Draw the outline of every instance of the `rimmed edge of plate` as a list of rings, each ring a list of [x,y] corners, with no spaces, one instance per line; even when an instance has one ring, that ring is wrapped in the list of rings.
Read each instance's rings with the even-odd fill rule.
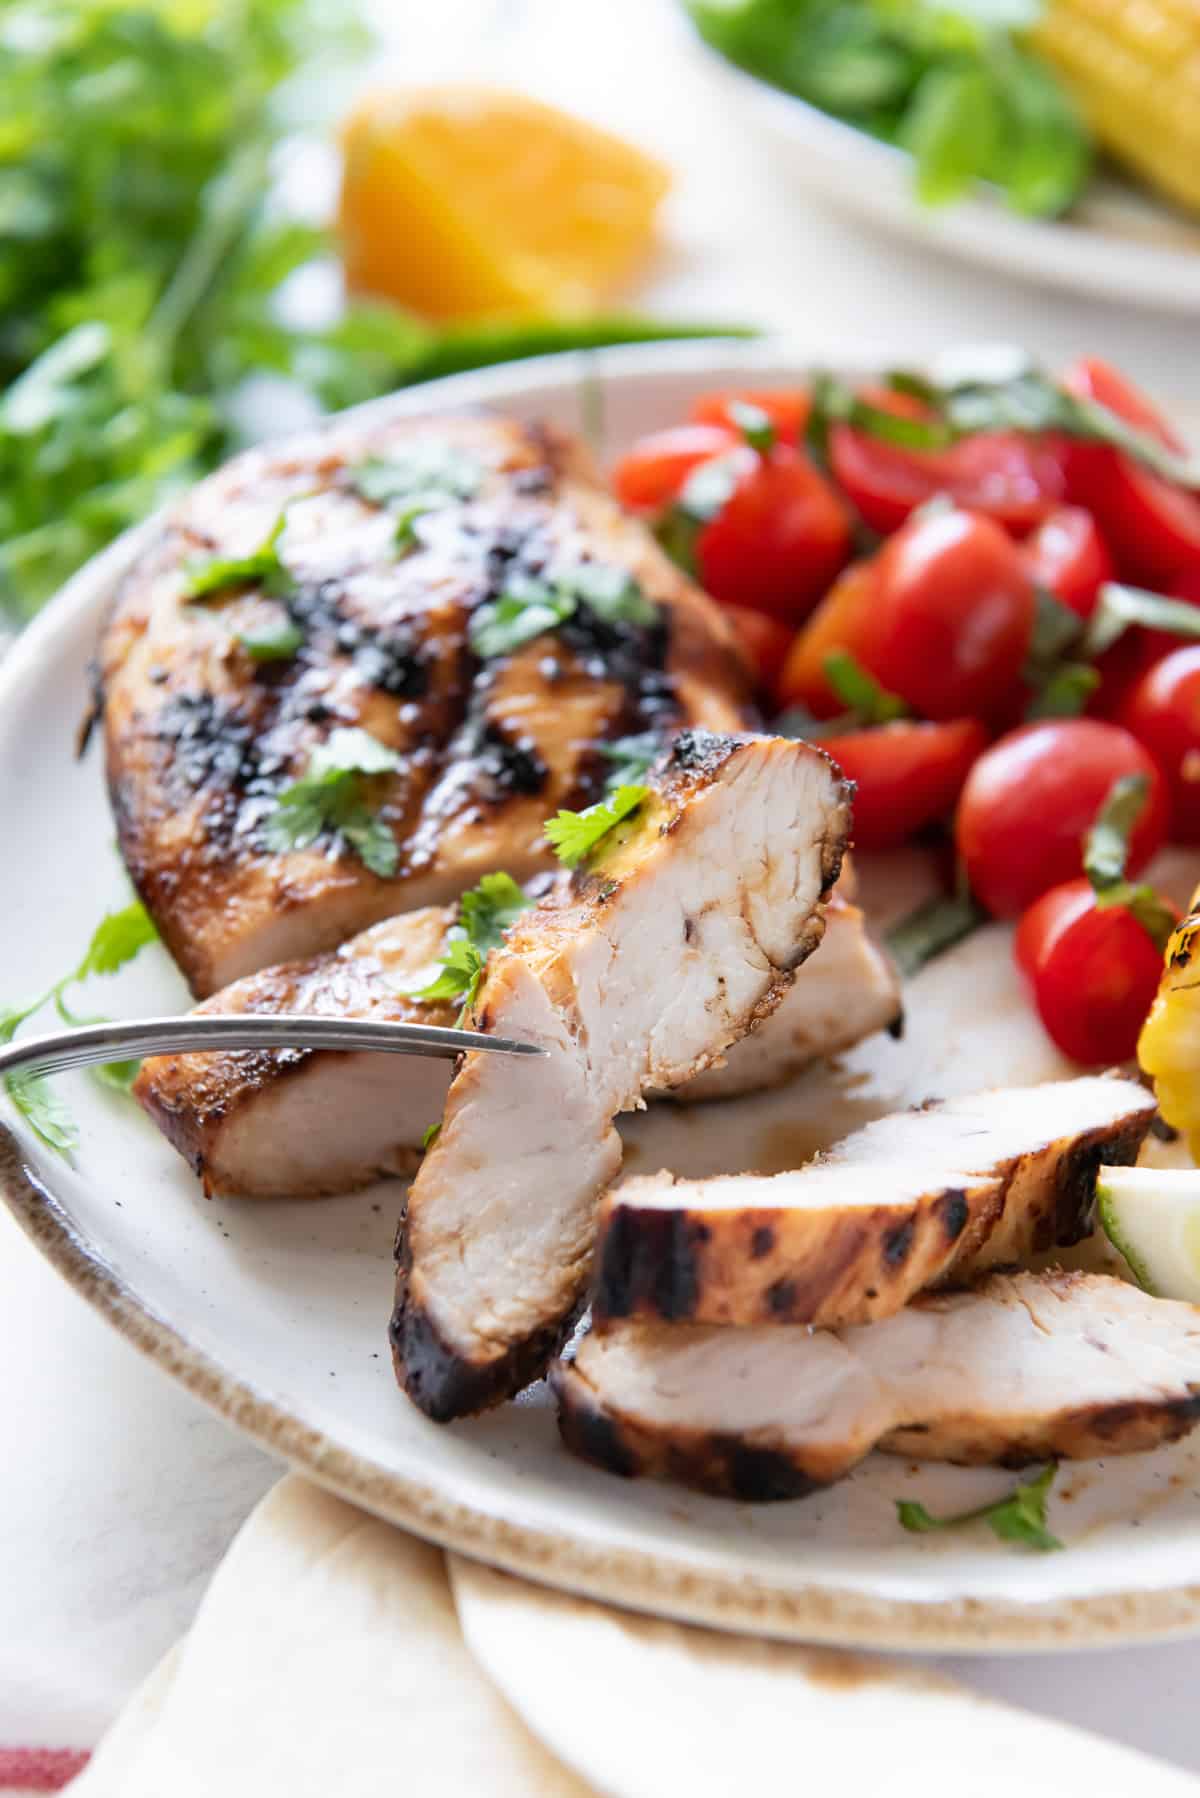
[[[1043,1602],[974,1597],[928,1600],[875,1598],[849,1588],[808,1584],[786,1592],[741,1575],[703,1573],[660,1555],[590,1546],[572,1534],[525,1525],[449,1499],[433,1487],[392,1472],[349,1450],[234,1373],[166,1320],[83,1238],[43,1174],[31,1164],[16,1135],[0,1120],[0,1196],[29,1240],[69,1284],[132,1345],[257,1444],[352,1503],[460,1554],[537,1582],[635,1611],[719,1629],[848,1647],[914,1652],[1022,1653],[1125,1646],[1200,1633],[1200,1584],[1168,1589],[1135,1589]],[[714,360],[751,369],[845,364],[845,348],[767,337],[748,343],[719,339],[613,347],[534,358],[455,376],[373,400],[314,426],[394,413],[453,408],[469,392],[471,404],[504,403],[532,385],[564,388],[607,366],[624,375],[703,372]],[[124,534],[78,571],[18,640],[0,671],[0,690],[34,675],[81,613],[110,593],[161,515],[155,515]],[[888,364],[888,345],[856,345],[853,362]]]
[[[651,1554],[590,1547],[568,1534],[523,1526],[448,1499],[432,1487],[390,1472],[342,1447],[200,1349],[147,1304],[77,1232],[49,1185],[29,1165],[13,1132],[0,1123],[0,1192],[20,1227],[61,1276],[132,1345],[238,1429],[325,1488],[439,1545],[530,1580],[636,1611],[720,1629],[849,1647],[920,1652],[1025,1652],[1125,1646],[1200,1631],[1200,1584],[1169,1590],[1133,1590],[1037,1604],[968,1597],[928,1601],[877,1599],[848,1589],[810,1585],[786,1593],[738,1576],[704,1574]]]

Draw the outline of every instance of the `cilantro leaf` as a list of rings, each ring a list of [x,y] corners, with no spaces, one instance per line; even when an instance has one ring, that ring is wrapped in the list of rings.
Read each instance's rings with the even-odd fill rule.
[[[600,563],[587,562],[568,566],[555,574],[557,592],[585,605],[606,623],[627,622],[646,627],[654,626],[659,616],[658,607],[646,597],[633,575],[626,568]]]
[[[484,956],[503,941],[503,932],[532,905],[533,901],[507,873],[497,872],[484,876],[475,888],[463,894],[459,904],[459,919],[467,937]]]
[[[610,797],[577,812],[562,809],[545,825],[545,836],[562,864],[574,869],[592,855],[607,836],[620,824],[633,816],[650,795],[651,789],[644,785],[626,784],[617,787]]]
[[[240,632],[237,638],[238,644],[254,663],[268,663],[291,659],[305,643],[304,631],[291,619],[286,617],[274,624],[267,624]]]
[[[1084,653],[1090,657],[1097,657],[1114,644],[1128,628],[1139,625],[1189,638],[1200,638],[1200,608],[1186,601],[1170,599],[1149,591],[1121,583],[1110,582],[1100,586],[1097,607],[1088,621],[1083,638]]]
[[[649,731],[627,736],[599,746],[600,752],[612,765],[605,781],[606,793],[620,786],[640,783],[663,750],[663,740],[657,732]]]
[[[97,927],[82,959],[69,980],[79,982],[93,975],[107,976],[116,972],[135,958],[143,947],[158,939],[158,932],[144,905],[136,900],[120,910],[107,914]]]
[[[46,1076],[30,1072],[18,1072],[6,1075],[5,1086],[10,1098],[34,1131],[47,1145],[65,1156],[69,1156],[78,1145],[78,1132],[64,1103],[54,1091]]]
[[[441,1132],[442,1124],[440,1120],[427,1127],[422,1137],[422,1148],[425,1152],[432,1146]]]
[[[545,582],[517,570],[510,574],[498,597],[478,608],[471,617],[469,639],[472,650],[480,659],[487,660],[511,653],[533,639],[555,629],[575,612],[577,602],[573,595],[556,590]]]
[[[1084,871],[1097,894],[1123,883],[1129,852],[1131,834],[1143,812],[1149,795],[1149,778],[1143,774],[1132,774],[1114,781],[1085,841],[1083,861]]]
[[[349,470],[350,485],[364,498],[378,505],[417,501],[431,505],[467,501],[475,496],[483,482],[484,468],[478,458],[449,440],[423,436],[383,457],[371,457]]]
[[[769,414],[762,408],[749,402],[735,399],[728,402],[725,408],[726,415],[749,446],[760,454],[769,454],[777,442],[777,431]]]
[[[486,957],[466,935],[453,932],[448,936],[436,976],[423,986],[401,989],[410,997],[427,1002],[445,1001],[462,997],[459,1023],[475,999],[485,966]]]
[[[902,699],[884,689],[866,669],[849,652],[839,651],[826,656],[823,663],[825,677],[837,696],[862,724],[870,726],[885,723],[907,716],[909,709]]]
[[[951,1517],[939,1518],[932,1516],[924,1506],[914,1501],[895,1501],[899,1520],[903,1528],[914,1533],[927,1533],[985,1521],[1000,1540],[1018,1542],[1041,1553],[1061,1550],[1064,1545],[1046,1527],[1046,1502],[1057,1471],[1057,1463],[1051,1463],[1037,1476],[1019,1485],[1004,1499]]]
[[[266,582],[271,592],[285,591],[292,579],[278,555],[278,544],[286,525],[286,511],[281,511],[268,535],[257,548],[240,557],[216,557],[203,562],[190,562],[185,569],[187,580],[184,597],[190,600],[206,598],[223,592],[231,587]]]
[[[1041,719],[1076,717],[1083,713],[1090,698],[1100,684],[1100,674],[1095,668],[1081,662],[1065,662],[1047,672],[1026,709],[1025,720],[1031,722]]]
[[[266,817],[261,830],[266,847],[280,853],[309,847],[326,833],[341,837],[370,871],[383,878],[391,878],[398,864],[398,848],[390,827],[367,803],[363,793],[363,778],[399,769],[401,756],[360,727],[340,727],[312,752],[306,772],[277,795],[275,810]]]

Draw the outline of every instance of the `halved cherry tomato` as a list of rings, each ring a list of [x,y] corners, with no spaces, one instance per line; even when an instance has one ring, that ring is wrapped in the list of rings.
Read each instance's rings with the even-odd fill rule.
[[[825,659],[836,650],[848,651],[889,691],[902,697],[918,714],[934,720],[994,716],[1008,700],[1028,652],[1035,611],[1033,588],[1016,544],[990,519],[962,511],[927,513],[906,523],[871,560],[844,574],[798,638],[784,671],[780,689],[787,699],[803,701],[818,716],[834,716],[840,705],[825,676]]]
[[[628,507],[643,511],[659,511],[673,501],[690,473],[700,464],[722,453],[743,440],[737,432],[711,424],[690,424],[665,429],[639,439],[629,451],[613,465],[612,482],[618,498]]]
[[[1080,507],[1059,507],[1049,514],[1028,539],[1024,547],[1027,567],[1033,579],[1081,617],[1087,618],[1095,608],[1099,587],[1105,582],[1115,579],[1116,566],[1091,513]]]
[[[866,522],[885,535],[897,529],[917,506],[943,492],[962,507],[986,514],[1013,532],[1020,535],[1039,523],[1063,498],[1066,485],[1059,440],[1051,437],[1033,437],[1014,432],[978,433],[940,451],[908,449],[879,440],[843,423],[830,433],[831,472]]]
[[[1171,796],[1171,839],[1179,843],[1200,844],[1200,644],[1176,650],[1150,668],[1131,690],[1119,714],[1119,720],[1153,755],[1167,780]]]
[[[702,586],[720,601],[796,621],[810,610],[846,561],[851,547],[851,521],[843,501],[804,454],[780,443],[767,456],[750,453],[731,496],[699,534],[695,550]]]
[[[794,446],[798,445],[803,435],[811,409],[811,397],[805,389],[746,389],[715,390],[701,395],[693,402],[688,417],[694,422],[737,429],[728,412],[729,402],[740,402],[755,407],[767,415],[775,429],[779,441]]]
[[[1073,878],[1081,867],[1084,840],[1115,781],[1125,775],[1144,774],[1150,783],[1147,803],[1133,832],[1127,866],[1131,875],[1143,867],[1165,840],[1168,808],[1165,783],[1151,755],[1126,729],[1093,718],[1074,718],[1029,724],[1003,736],[977,760],[966,782],[956,819],[956,841],[972,889],[983,905],[999,918],[1017,915],[1050,888]]]
[[[1159,409],[1133,383],[1111,364],[1100,358],[1084,357],[1076,360],[1063,373],[1062,384],[1068,391],[1098,403],[1135,428],[1147,432],[1166,447],[1181,452],[1184,445]]]
[[[1065,463],[1068,496],[1088,508],[1099,520],[1122,573],[1129,579],[1156,586],[1185,570],[1200,567],[1200,497],[1132,458],[1107,445],[1073,439],[1069,446]],[[1063,375],[1063,386],[1101,404],[1166,447],[1179,451],[1180,442],[1152,403],[1106,363],[1087,358],[1073,365]]]
[[[793,634],[791,628],[780,620],[743,607],[729,605],[724,608],[724,616],[732,628],[745,658],[752,669],[759,685],[766,693],[773,694],[789,650]]]
[[[836,735],[818,743],[857,785],[854,802],[853,841],[861,849],[882,849],[898,845],[926,825],[949,814],[973,763],[986,747],[988,739],[984,727],[974,718],[934,723],[902,720],[873,728]]]
[[[1100,907],[1087,879],[1077,879],[1050,889],[1022,919],[1015,946],[1018,962],[1032,986],[1034,999],[1044,1027],[1062,1053],[1086,1065],[1107,1065],[1134,1057],[1139,1033],[1156,994],[1162,967],[1162,953],[1146,929],[1130,912],[1118,905]]]

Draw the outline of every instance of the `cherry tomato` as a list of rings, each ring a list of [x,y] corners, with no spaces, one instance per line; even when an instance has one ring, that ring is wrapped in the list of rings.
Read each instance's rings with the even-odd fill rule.
[[[1134,686],[1119,713],[1119,720],[1153,755],[1167,780],[1171,798],[1171,837],[1176,843],[1200,844],[1200,645],[1178,649],[1151,667]]]
[[[1062,1053],[1086,1065],[1107,1065],[1134,1057],[1139,1033],[1156,994],[1162,967],[1162,953],[1141,923],[1121,906],[1099,907],[1087,880],[1075,880],[1051,889],[1023,919],[1018,935],[1023,970],[1031,982],[1034,999],[1043,1025]]]
[[[1166,785],[1151,755],[1126,729],[1093,718],[1074,718],[1030,724],[1005,735],[979,758],[966,781],[956,820],[956,843],[972,889],[985,907],[999,918],[1017,915],[1050,888],[1073,878],[1080,871],[1084,840],[1115,780],[1126,775],[1145,774],[1150,782],[1146,805],[1133,832],[1128,864],[1131,875],[1144,866],[1165,840],[1167,817]]]
[[[949,814],[974,761],[985,750],[988,741],[985,729],[975,718],[938,723],[903,720],[869,729],[837,735],[818,743],[857,785],[854,803],[853,841],[861,849],[881,849],[896,846],[928,824]]]
[[[1124,577],[1156,587],[1184,570],[1200,567],[1200,497],[1108,445],[1072,440],[1065,463],[1068,494],[1103,522],[1104,533]],[[1099,402],[1137,429],[1143,430],[1167,447],[1178,451],[1182,446],[1154,406],[1110,366],[1096,360],[1084,360],[1065,371],[1063,386]]]
[[[1051,888],[1021,914],[1013,939],[1013,957],[1019,970],[1032,984],[1039,958],[1050,948],[1062,929],[1094,904],[1095,895],[1090,881],[1082,875],[1076,879]]]
[[[847,650],[868,669],[885,689],[902,697],[918,714],[933,720],[993,716],[1007,700],[1018,679],[1031,639],[1035,606],[1032,584],[1016,544],[989,518],[955,510],[912,518],[867,562],[848,572],[817,610],[789,658],[782,684],[789,697],[801,697],[818,716],[834,715],[839,703],[824,675],[825,659],[836,650]]]
[[[742,442],[739,433],[710,424],[689,424],[666,429],[641,438],[612,468],[612,482],[618,497],[626,506],[643,511],[659,511],[673,501],[689,474],[700,464]]]
[[[700,395],[692,404],[688,415],[693,422],[720,426],[736,430],[728,412],[729,403],[740,402],[758,408],[771,420],[780,442],[794,446],[798,445],[803,436],[811,408],[811,396],[803,389],[747,389],[717,390]]]
[[[829,436],[832,474],[868,524],[885,535],[897,529],[915,508],[938,493],[945,493],[961,507],[986,514],[1016,534],[1024,533],[1039,522],[1062,500],[1066,486],[1059,440],[1007,432],[978,433],[940,451],[914,450],[883,442],[847,425],[836,425]]]
[[[698,536],[696,550],[701,584],[718,600],[796,621],[808,612],[846,561],[851,547],[851,521],[843,501],[803,453],[782,444],[763,457],[750,452],[731,496]]]
[[[1155,404],[1111,364],[1099,358],[1083,357],[1071,364],[1062,376],[1062,385],[1070,392],[1098,403],[1130,425],[1153,436],[1167,448],[1182,452],[1183,444]]]
[[[769,694],[773,693],[786,660],[793,634],[789,626],[778,619],[742,607],[725,606],[724,616],[732,628],[741,650],[762,689]]]
[[[1115,564],[1091,514],[1081,507],[1059,507],[1048,515],[1025,543],[1026,565],[1034,581],[1051,592],[1064,604],[1083,618],[1089,617],[1095,608],[1101,584],[1116,578]]]

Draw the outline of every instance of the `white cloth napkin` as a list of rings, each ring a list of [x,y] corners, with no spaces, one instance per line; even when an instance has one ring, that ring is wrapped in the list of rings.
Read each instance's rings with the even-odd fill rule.
[[[1091,1798],[1195,1798],[1200,1782],[1139,1753],[1002,1705],[895,1661],[773,1643],[660,1622],[543,1589],[434,1549],[290,1475],[255,1510],[213,1580],[191,1630],[142,1686],[70,1791],[82,1798],[207,1798],[218,1792],[258,1798],[393,1798],[399,1789],[429,1798],[665,1798],[685,1789],[691,1798],[835,1787],[852,1798],[886,1791],[890,1798],[1007,1798],[1085,1789]]]

